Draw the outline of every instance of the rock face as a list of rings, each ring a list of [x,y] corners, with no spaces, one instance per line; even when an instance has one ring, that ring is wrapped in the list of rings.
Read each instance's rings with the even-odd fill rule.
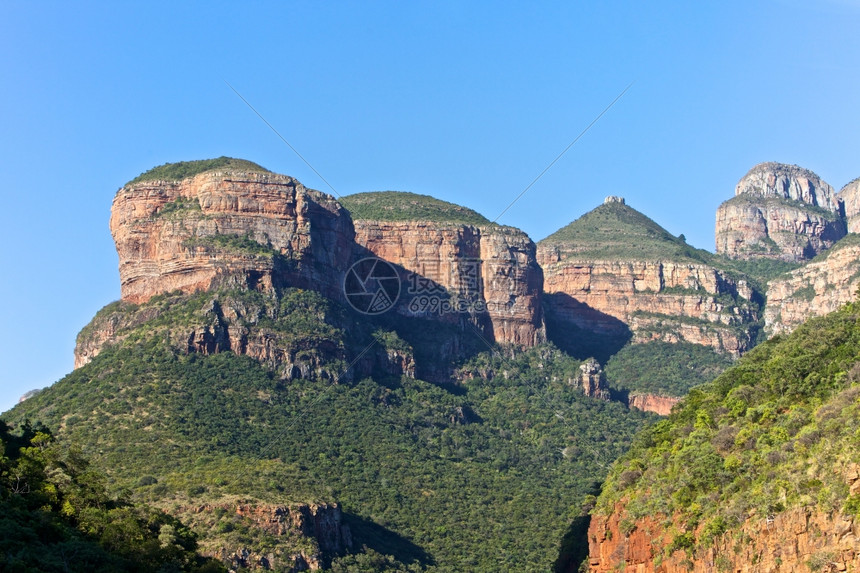
[[[413,301],[423,296],[452,296],[468,302],[466,312],[426,312],[420,306],[400,305],[400,311],[410,315],[441,314],[443,319],[454,321],[465,316],[483,328],[489,342],[532,346],[546,340],[540,296],[543,283],[543,274],[536,261],[535,246],[525,233],[508,227],[471,225],[420,221],[391,221],[355,220],[356,242],[371,254],[395,264],[403,269],[405,292],[401,296]]]
[[[838,194],[838,199],[843,202],[848,233],[856,233],[860,232],[860,178],[857,178],[843,187]]]
[[[610,516],[593,516],[588,532],[589,554],[589,572],[600,573],[622,570],[644,573],[710,573],[714,571],[777,573],[816,573],[820,571],[856,571],[860,566],[860,523],[856,518],[835,513],[830,514],[806,508],[796,508],[777,515],[748,520],[735,537],[727,534],[718,539],[714,545],[691,558],[682,549],[665,556],[662,551],[672,542],[672,535],[664,526],[665,521],[656,516],[643,518],[632,525],[621,522],[618,510]]]
[[[341,296],[340,282],[352,256],[353,229],[348,215],[338,202],[326,194],[308,189],[291,177],[266,173],[219,171],[209,171],[181,181],[147,181],[127,185],[118,191],[112,206],[110,225],[118,253],[122,300],[138,303],[145,302],[154,295],[179,290],[187,293],[231,285],[266,291],[281,285],[311,287],[333,297]]]
[[[278,374],[282,380],[304,379],[313,380],[318,379],[348,381],[355,377],[375,375],[415,377],[416,367],[414,356],[409,351],[392,349],[376,344],[356,359],[351,368],[343,369],[343,364],[353,362],[339,337],[310,333],[306,336],[279,325],[281,319],[290,319],[278,310],[283,301],[273,295],[257,298],[228,293],[214,293],[189,301],[189,296],[178,293],[165,296],[156,302],[140,306],[121,301],[107,306],[79,333],[75,349],[75,369],[87,364],[107,346],[123,340],[145,324],[169,341],[180,352],[208,355],[228,351],[254,358]],[[339,327],[337,315],[330,315],[325,308],[304,311],[320,324]],[[183,305],[189,310],[181,321],[171,314],[173,307]],[[169,326],[153,326],[163,317]]]
[[[603,370],[597,360],[590,358],[580,365],[580,369],[581,373],[579,381],[584,393],[588,396],[609,400],[610,396],[609,387]]]
[[[673,406],[679,402],[682,398],[667,396],[662,396],[651,394],[644,394],[632,393],[628,398],[628,406],[640,410],[655,413],[662,416],[666,416],[670,414]]]
[[[737,185],[734,198],[719,206],[716,218],[716,252],[732,258],[746,259],[759,257],[798,261],[808,260],[831,246],[847,233],[841,203],[831,186],[810,171],[794,166],[775,163],[762,163],[750,170]]]
[[[779,334],[789,332],[811,317],[824,315],[834,311],[844,304],[855,299],[860,282],[860,241],[841,242],[822,259],[811,262],[779,278],[772,280],[768,285],[768,303],[765,310],[765,329],[770,334]],[[845,240],[854,239],[853,235]]]
[[[234,570],[316,571],[324,568],[324,556],[332,557],[353,548],[351,530],[344,521],[340,506],[335,503],[278,505],[241,502],[236,504],[208,504],[193,508],[182,508],[186,514],[191,514],[191,521],[200,528],[211,528],[217,515],[242,523],[250,528],[286,542],[268,550],[250,546],[232,547],[221,545],[217,538],[204,542],[202,554],[217,558]],[[297,550],[296,545],[307,548]],[[296,543],[301,538],[304,542]]]
[[[546,294],[558,293],[564,296],[554,298],[557,310],[579,327],[588,331],[610,334],[622,328],[630,328],[634,341],[663,340],[669,342],[684,341],[703,345],[737,356],[752,347],[756,335],[750,327],[759,319],[757,307],[747,302],[755,296],[749,285],[707,265],[666,261],[606,261],[566,258],[564,251],[557,246],[540,245],[537,258],[544,268]]]

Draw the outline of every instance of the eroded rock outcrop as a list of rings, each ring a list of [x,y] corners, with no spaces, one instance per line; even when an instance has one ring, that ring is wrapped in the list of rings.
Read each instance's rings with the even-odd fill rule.
[[[292,177],[268,173],[214,170],[178,181],[143,181],[129,184],[119,190],[112,204],[110,227],[118,252],[122,299],[136,303],[145,302],[155,295],[179,290],[186,293],[229,285],[265,291],[283,285],[312,288],[333,297],[340,297],[342,276],[351,261],[354,232],[348,214],[332,196],[306,188]]]
[[[356,242],[373,255],[395,264],[404,269],[404,303],[398,307],[404,313],[417,316],[433,315],[444,320],[454,321],[466,316],[482,327],[490,342],[532,346],[545,340],[545,334],[540,296],[543,282],[542,272],[536,261],[535,246],[525,233],[509,227],[423,221],[382,221],[356,219],[355,224]],[[467,301],[466,312],[426,311],[419,305],[409,305],[407,301],[426,296],[450,296]]]
[[[746,259],[759,257],[798,261],[808,260],[831,246],[847,233],[842,211],[842,204],[832,187],[811,171],[795,166],[770,162],[756,165],[737,184],[734,198],[723,203],[717,210],[716,223],[716,252],[732,258]]]
[[[847,237],[824,256],[772,281],[768,284],[768,301],[764,314],[766,331],[771,334],[779,334],[789,332],[811,317],[824,315],[836,310],[844,304],[856,299],[860,277],[860,237],[853,235]]]
[[[663,396],[652,394],[631,393],[628,397],[628,406],[640,410],[655,413],[662,416],[668,416],[671,412],[673,406],[679,402],[682,398],[669,396]]]
[[[727,571],[749,573],[816,573],[820,571],[854,571],[860,569],[860,523],[856,518],[837,513],[828,513],[806,508],[797,508],[772,516],[763,516],[747,520],[738,531],[719,537],[711,547],[689,554],[685,550],[665,551],[673,541],[673,535],[662,516],[648,516],[634,522],[624,519],[619,508],[609,516],[593,515],[588,532],[589,554],[589,572],[600,573],[622,570],[643,573],[710,573],[714,571]],[[675,536],[679,530],[675,523]]]
[[[610,396],[610,392],[604,371],[598,361],[593,358],[590,358],[580,365],[581,374],[578,381],[585,395],[602,399],[609,400]]]
[[[222,503],[180,508],[180,513],[197,529],[217,528],[230,530],[241,525],[278,540],[278,544],[273,548],[264,548],[245,545],[241,546],[225,546],[218,538],[202,540],[201,554],[214,557],[225,563],[233,570],[315,571],[323,568],[327,558],[343,553],[353,547],[352,535],[349,526],[345,523],[340,506],[336,503],[276,505],[250,502],[240,502],[232,504]]]

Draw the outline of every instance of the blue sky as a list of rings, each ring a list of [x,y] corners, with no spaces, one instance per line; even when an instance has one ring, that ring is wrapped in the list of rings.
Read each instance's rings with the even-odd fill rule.
[[[860,1],[684,2],[471,2],[251,2],[234,5],[214,2],[79,3],[7,2],[0,3],[0,124],[1,254],[0,411],[10,408],[24,391],[50,384],[71,370],[75,335],[99,308],[119,297],[117,259],[107,225],[112,197],[123,182],[160,163],[225,155],[250,159],[320,190],[332,192],[224,83],[229,81],[342,194],[372,190],[408,190],[460,203],[494,219],[630,82],[630,90],[500,221],[521,228],[537,241],[601,203],[604,196],[614,194],[696,246],[713,250],[714,211],[748,169],[762,160],[795,163],[814,170],[837,189],[859,175]]]

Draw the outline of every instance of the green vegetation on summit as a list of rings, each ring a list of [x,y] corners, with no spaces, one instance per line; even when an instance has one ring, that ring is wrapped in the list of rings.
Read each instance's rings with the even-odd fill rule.
[[[236,291],[162,296],[142,305],[114,304],[101,317],[113,316],[124,331],[122,341],[106,348],[89,363],[3,416],[18,425],[26,418],[42,421],[55,431],[61,444],[80,444],[96,465],[109,473],[111,488],[127,488],[134,498],[192,521],[193,508],[242,498],[277,504],[317,501],[342,503],[358,554],[330,557],[333,571],[403,570],[450,571],[548,570],[554,560],[561,537],[586,495],[593,493],[604,468],[628,447],[633,435],[654,417],[587,396],[569,382],[578,376],[578,362],[547,345],[502,356],[484,351],[461,364],[465,382],[442,385],[384,373],[361,379],[338,377],[371,339],[388,351],[408,352],[421,338],[425,325],[353,316],[319,294],[290,288],[274,299],[260,293]],[[187,351],[187,328],[218,314],[257,318],[257,326],[279,338],[278,345],[314,354],[328,375],[288,380],[255,360],[229,352],[197,353]],[[201,545],[273,547],[271,538],[249,529],[237,530],[235,520],[225,513],[201,532]],[[286,551],[306,549],[307,541],[278,539]],[[435,335],[433,345],[450,344]]]
[[[708,547],[719,534],[740,530],[738,526],[754,515],[769,516],[799,506],[860,516],[860,494],[851,494],[843,472],[860,461],[860,434],[856,423],[860,413],[860,303],[854,302],[825,317],[810,319],[789,336],[777,336],[757,347],[712,382],[693,389],[667,419],[642,432],[629,452],[616,463],[603,487],[596,511],[607,515],[620,501],[624,506],[621,523],[631,527],[642,517],[675,516],[683,526],[669,549]]]
[[[126,185],[147,181],[177,181],[191,177],[207,171],[219,170],[270,173],[270,171],[250,161],[222,156],[214,159],[186,161],[173,163],[167,163],[153,168],[141,174],[127,183]]]
[[[540,244],[560,244],[571,257],[601,260],[662,260],[685,261],[707,264],[712,255],[705,251],[692,247],[679,237],[675,237],[647,216],[624,204],[617,202],[609,202],[596,208],[542,240]]]
[[[350,212],[354,220],[405,221],[427,221],[441,223],[458,223],[479,226],[491,225],[490,221],[474,210],[428,196],[408,192],[384,191],[359,193],[346,196],[340,201]]]

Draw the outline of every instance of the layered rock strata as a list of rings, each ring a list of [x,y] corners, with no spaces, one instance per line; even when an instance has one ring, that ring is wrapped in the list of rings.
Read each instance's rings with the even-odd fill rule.
[[[716,217],[716,251],[733,259],[770,258],[797,261],[807,260],[831,246],[847,233],[841,203],[831,186],[810,171],[796,166],[773,163],[762,163],[750,170],[737,184],[734,198],[719,206]]]
[[[351,261],[354,232],[348,214],[332,196],[308,189],[291,177],[269,173],[209,171],[180,181],[144,181],[127,185],[118,191],[112,205],[110,227],[118,252],[122,300],[138,303],[145,302],[155,295],[179,290],[188,293],[227,285],[267,291],[281,285],[312,287],[332,297],[340,297],[342,276]]]
[[[669,396],[662,396],[650,394],[631,393],[628,398],[628,406],[640,410],[655,413],[662,416],[668,416],[671,412],[673,406],[679,402],[682,398]]]
[[[558,293],[564,296],[554,298],[555,310],[583,330],[608,334],[629,327],[635,342],[662,340],[669,342],[684,341],[703,345],[737,356],[752,347],[755,335],[750,327],[759,319],[757,306],[749,302],[755,295],[747,281],[734,278],[708,265],[665,261],[607,261],[578,259],[575,254],[566,256],[564,248],[557,245],[540,245],[537,258],[544,269],[544,291],[549,294]]]
[[[482,326],[489,342],[532,346],[546,340],[540,297],[543,283],[543,274],[536,261],[536,247],[526,234],[514,228],[421,221],[355,220],[356,242],[371,254],[399,266],[403,271],[404,281],[403,304],[398,306],[402,313],[413,316],[436,317],[452,321],[467,317]],[[465,302],[461,308],[422,305],[421,300],[437,299],[458,300]]]
[[[848,237],[824,256],[769,282],[767,291],[768,301],[764,314],[766,331],[770,334],[780,334],[789,332],[811,317],[824,315],[836,310],[844,304],[856,299],[860,281],[860,241],[853,235]]]

